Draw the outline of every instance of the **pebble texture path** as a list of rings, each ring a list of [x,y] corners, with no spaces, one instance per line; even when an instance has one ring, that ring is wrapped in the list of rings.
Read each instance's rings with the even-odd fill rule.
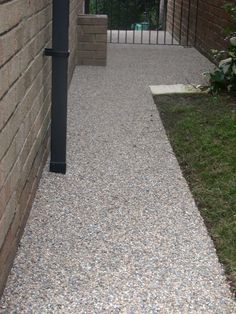
[[[210,67],[209,62],[196,51],[190,48],[122,45],[110,45],[108,67],[77,67],[71,86],[69,100],[68,172],[66,176],[49,173],[46,166],[34,205],[0,307],[0,313],[67,313],[96,314],[126,313],[130,314],[149,313],[236,313],[236,306],[233,300],[221,266],[218,261],[214,248],[172,151],[150,92],[149,85],[183,83],[199,83],[203,71]]]

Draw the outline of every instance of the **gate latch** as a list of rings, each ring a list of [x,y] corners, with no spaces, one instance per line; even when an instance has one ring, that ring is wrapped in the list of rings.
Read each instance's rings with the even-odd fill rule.
[[[63,51],[55,50],[51,48],[45,48],[44,53],[44,55],[48,56],[57,57],[64,58],[68,58],[70,54],[70,51]]]

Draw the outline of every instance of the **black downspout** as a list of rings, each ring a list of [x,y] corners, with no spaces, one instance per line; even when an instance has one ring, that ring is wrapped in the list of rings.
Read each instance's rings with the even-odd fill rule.
[[[45,49],[45,55],[52,56],[52,97],[51,120],[51,150],[50,171],[58,173],[66,174],[66,144],[67,122],[67,103],[68,81],[68,69],[69,45],[68,41],[69,23],[69,0],[53,0],[53,14],[52,37],[52,49]]]

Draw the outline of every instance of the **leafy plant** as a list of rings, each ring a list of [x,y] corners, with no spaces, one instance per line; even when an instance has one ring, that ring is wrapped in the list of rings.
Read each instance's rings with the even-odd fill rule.
[[[231,16],[232,22],[232,26],[228,27],[226,31],[228,35],[226,39],[229,43],[228,49],[222,51],[212,50],[213,55],[216,62],[217,66],[211,73],[205,73],[209,76],[210,90],[213,94],[218,93],[221,91],[236,92],[236,4],[229,3],[224,6],[224,8]]]
[[[231,16],[232,21],[236,23],[236,5],[233,3],[228,3],[223,6],[223,7],[227,13],[229,13]]]
[[[107,14],[109,17],[109,29],[118,30],[116,29],[125,30],[133,29],[132,26],[136,23],[140,23],[145,21],[149,23],[151,29],[156,29],[160,27],[158,19],[159,15],[156,2],[151,1],[135,0],[115,0],[111,1],[103,0],[89,0],[89,10],[90,14]]]

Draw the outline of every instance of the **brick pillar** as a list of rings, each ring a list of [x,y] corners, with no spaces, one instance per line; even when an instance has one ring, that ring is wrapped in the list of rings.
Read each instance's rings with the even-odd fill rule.
[[[78,65],[84,65],[105,66],[107,58],[107,15],[79,15],[78,20]]]

